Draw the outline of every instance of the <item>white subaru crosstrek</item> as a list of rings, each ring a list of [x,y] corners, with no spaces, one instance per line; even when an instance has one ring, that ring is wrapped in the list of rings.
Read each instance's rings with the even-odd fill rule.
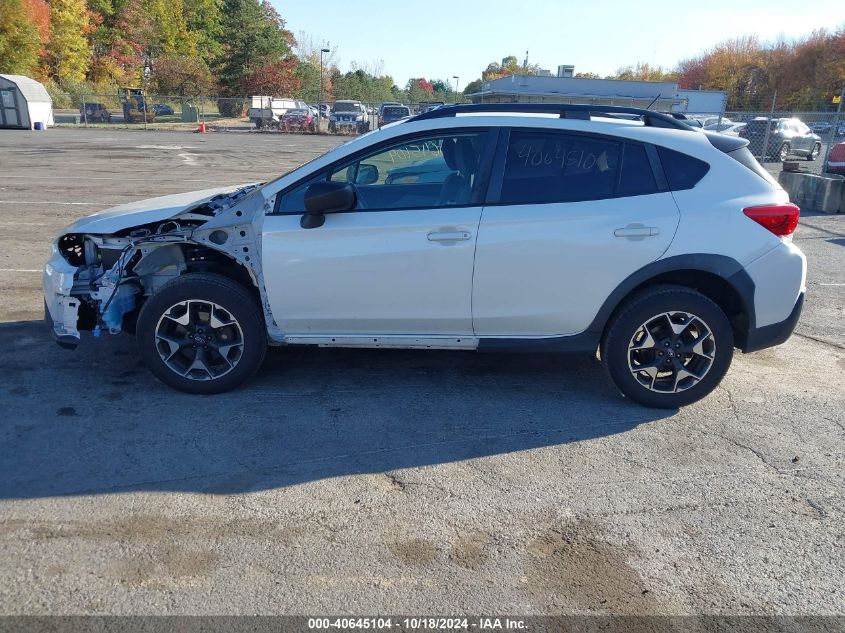
[[[715,389],[730,365],[735,347],[747,352],[779,344],[790,336],[800,315],[805,291],[806,260],[791,238],[800,214],[781,187],[754,160],[742,139],[694,130],[672,116],[645,110],[596,106],[488,104],[444,107],[370,132],[271,182],[157,198],[116,207],[77,221],[59,234],[44,272],[45,316],[58,343],[71,348],[78,344],[81,330],[135,333],[144,362],[162,382],[186,392],[210,394],[231,389],[251,377],[261,365],[267,345],[598,353],[622,394],[647,406],[675,408],[696,401]]]

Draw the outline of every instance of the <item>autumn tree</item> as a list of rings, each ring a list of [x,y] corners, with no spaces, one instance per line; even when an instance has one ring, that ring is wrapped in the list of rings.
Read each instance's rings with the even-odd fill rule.
[[[677,77],[676,73],[665,70],[662,66],[652,66],[645,62],[639,62],[634,65],[630,65],[619,68],[614,75],[610,78],[614,79],[625,80],[650,81],[656,82],[667,81],[675,81]]]
[[[0,46],[0,73],[31,75],[37,69],[41,44],[38,27],[34,23],[20,0],[0,0]]]
[[[60,83],[84,81],[91,63],[91,44],[86,36],[91,30],[91,18],[85,0],[52,0],[50,5],[51,13],[51,37],[47,50],[47,56],[50,75]]]
[[[151,77],[151,85],[155,91],[162,95],[189,96],[207,95],[213,93],[215,86],[215,80],[207,66],[201,59],[197,57],[174,55],[167,55],[159,58],[154,66]]]
[[[281,72],[289,72],[292,80],[296,65],[276,63],[292,58],[292,46],[295,42],[292,33],[284,28],[284,21],[266,0],[262,4],[257,0],[223,0],[222,32],[226,34],[221,40],[223,51],[216,65],[222,93],[226,95],[244,95],[246,90],[245,78],[250,76],[249,85],[255,86],[260,68],[276,76]]]
[[[532,64],[520,63],[515,56],[511,55],[503,58],[500,63],[495,62],[491,62],[482,73],[482,81],[489,81],[500,78],[515,75],[537,75],[539,68],[537,64]]]

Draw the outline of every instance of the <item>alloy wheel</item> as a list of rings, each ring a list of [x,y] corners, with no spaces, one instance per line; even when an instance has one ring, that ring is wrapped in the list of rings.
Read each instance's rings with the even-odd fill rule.
[[[243,354],[244,340],[242,328],[230,312],[213,302],[198,300],[187,300],[175,304],[165,311],[156,325],[155,334],[156,349],[162,361],[171,371],[187,379],[202,381],[217,379],[227,374],[236,367]]]
[[[699,317],[689,312],[673,311],[655,315],[640,325],[631,338],[628,347],[628,368],[636,380],[645,388],[658,393],[675,393],[686,390],[697,384],[706,376],[713,364],[716,351],[715,341],[711,328]]]

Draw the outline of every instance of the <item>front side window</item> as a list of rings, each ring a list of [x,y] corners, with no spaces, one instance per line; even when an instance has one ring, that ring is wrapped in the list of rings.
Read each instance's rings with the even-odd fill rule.
[[[419,209],[469,205],[477,178],[480,159],[483,151],[486,132],[469,133],[429,136],[401,142],[348,163],[340,164],[330,171],[329,178],[333,181],[351,183],[356,191],[359,210]]]
[[[620,143],[603,139],[542,130],[515,130],[511,133],[507,154],[500,201],[505,204],[536,204],[593,200],[614,197],[615,188],[620,159]]]

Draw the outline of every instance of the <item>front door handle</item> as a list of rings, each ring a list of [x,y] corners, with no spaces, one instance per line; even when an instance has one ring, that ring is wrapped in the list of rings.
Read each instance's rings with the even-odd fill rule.
[[[646,237],[659,235],[659,228],[646,226],[639,224],[632,224],[625,227],[617,228],[614,232],[614,236],[633,239],[642,239]]]
[[[452,242],[465,241],[471,239],[471,233],[467,231],[432,231],[427,234],[427,240],[434,242]]]

